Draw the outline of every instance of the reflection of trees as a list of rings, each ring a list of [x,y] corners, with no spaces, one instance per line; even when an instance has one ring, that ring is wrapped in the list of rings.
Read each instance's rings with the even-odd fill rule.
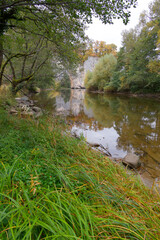
[[[93,118],[88,118],[88,116],[82,111],[77,115],[73,115],[73,114],[67,117],[67,121],[68,120],[74,121],[73,122],[76,127],[79,127],[80,125],[81,129],[88,129],[96,131],[103,129],[103,127],[98,121],[94,121],[96,120],[92,117]]]
[[[117,98],[111,97],[107,97],[103,95],[91,94],[86,94],[85,97],[85,105],[87,109],[91,108],[93,112],[94,116],[95,119],[104,127],[110,128],[110,127],[114,126],[114,122],[116,118],[119,118],[118,109],[119,106],[117,105],[119,104],[116,99]]]
[[[66,103],[70,101],[71,91],[70,89],[65,90],[67,89],[63,90],[61,90],[61,96],[62,96],[65,103]]]
[[[149,99],[126,97],[91,94],[86,94],[85,99],[85,104],[87,108],[91,108],[93,112],[95,119],[105,127],[109,128],[113,126],[119,135],[118,143],[118,147],[126,151],[132,148],[136,151],[145,155],[145,159],[147,159],[149,165],[151,161],[160,161],[160,153],[157,151],[160,147],[160,105],[158,101]]]
[[[50,98],[49,96],[49,92],[51,91],[43,91],[39,94],[34,95],[33,94],[32,99],[37,101],[36,105],[37,105],[43,109],[44,110],[48,110],[46,111],[53,112],[51,111],[55,110],[55,105],[56,101],[55,98]]]

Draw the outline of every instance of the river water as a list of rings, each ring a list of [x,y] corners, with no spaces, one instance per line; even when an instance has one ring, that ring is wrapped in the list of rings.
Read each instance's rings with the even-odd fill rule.
[[[138,171],[142,180],[150,187],[154,184],[156,185],[160,185],[160,100],[156,99],[140,97],[131,97],[122,95],[118,95],[90,94],[83,90],[73,90],[69,91],[64,91],[57,95],[53,91],[49,91],[42,93],[38,96],[38,102],[40,106],[50,112],[55,112],[59,114],[64,114],[67,121],[70,125],[70,130],[79,135],[83,135],[87,141],[101,144],[105,148],[107,149],[113,158],[118,159],[122,158],[128,154],[126,153],[133,152],[140,156],[142,166]]]

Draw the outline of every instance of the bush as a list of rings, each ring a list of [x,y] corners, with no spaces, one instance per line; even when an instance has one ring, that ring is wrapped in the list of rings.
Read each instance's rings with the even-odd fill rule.
[[[93,73],[92,72],[88,70],[85,76],[84,80],[84,84],[86,88],[89,88],[93,86],[92,80],[93,78]]]
[[[86,88],[90,88],[89,89],[93,88],[99,90],[104,90],[106,86],[110,83],[113,73],[114,70],[117,62],[116,58],[111,54],[106,54],[105,56],[101,57],[97,64],[96,64],[95,68],[91,74],[91,72],[87,73],[86,77],[85,78],[85,84]]]

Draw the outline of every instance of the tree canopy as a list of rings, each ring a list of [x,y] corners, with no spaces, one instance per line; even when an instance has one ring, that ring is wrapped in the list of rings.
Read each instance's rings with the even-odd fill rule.
[[[80,51],[80,57],[82,60],[83,61],[87,60],[89,56],[97,57],[101,57],[107,54],[113,54],[115,57],[117,53],[117,46],[114,44],[106,44],[106,42],[104,41],[100,41],[96,40],[98,41],[89,40],[86,45],[84,50]]]
[[[86,23],[91,23],[93,16],[99,17],[103,23],[112,23],[114,18],[121,18],[125,24],[127,23],[131,12],[129,10],[131,6],[135,6],[137,0],[121,0],[123,1],[113,0],[108,1],[104,0],[62,0],[1,0],[0,3],[0,72],[3,68],[4,48],[4,43],[9,30],[17,33],[18,34],[27,34],[39,36],[51,41],[54,45],[55,53],[60,55],[66,63],[73,62],[74,56],[76,49],[85,37],[84,30]],[[0,79],[0,86],[2,82],[2,79]]]
[[[41,13],[45,17],[47,13],[47,18],[49,17],[55,20],[60,17],[66,15],[70,18],[75,19],[79,19],[86,22],[90,23],[92,20],[92,16],[93,14],[101,19],[105,23],[112,23],[112,18],[122,18],[125,24],[128,22],[128,18],[131,14],[127,11],[131,6],[135,4],[136,0],[124,0],[120,1],[116,0],[112,1],[100,0],[102,1],[88,0],[30,0],[2,0],[0,4],[1,32],[7,27],[12,27],[7,22],[12,19],[20,20],[24,20],[26,17],[26,13],[32,13],[37,18],[37,13]]]
[[[156,0],[151,4],[149,6],[149,13],[145,12],[142,13],[140,18],[139,23],[135,28],[128,31],[124,31],[122,35],[123,38],[122,43],[122,47],[118,55],[118,61],[116,71],[112,80],[112,85],[121,91],[144,92],[144,93],[151,92],[160,92],[160,0]]]

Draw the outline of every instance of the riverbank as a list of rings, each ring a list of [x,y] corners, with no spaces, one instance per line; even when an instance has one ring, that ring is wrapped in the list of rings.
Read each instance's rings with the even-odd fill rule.
[[[133,97],[152,98],[160,99],[160,93],[139,93],[123,92],[116,92],[112,91],[112,92],[107,91],[106,93],[106,91],[102,91],[96,90],[97,91],[89,90],[86,89],[86,91],[90,92],[88,93],[93,93],[97,94],[95,93],[102,94],[120,96],[128,96]]]
[[[5,105],[1,100],[0,107],[0,131],[1,189],[0,238],[5,239],[14,239],[18,240],[25,239],[69,239],[86,240],[95,239],[160,239],[160,233],[159,229],[160,221],[160,196],[155,194],[146,188],[133,176],[128,176],[126,170],[110,161],[107,157],[103,156],[89,147],[80,139],[75,139],[69,136],[65,130],[65,123],[60,118],[56,117],[53,119],[45,117],[35,120],[29,116],[22,119],[20,116],[12,116],[4,109]]]

